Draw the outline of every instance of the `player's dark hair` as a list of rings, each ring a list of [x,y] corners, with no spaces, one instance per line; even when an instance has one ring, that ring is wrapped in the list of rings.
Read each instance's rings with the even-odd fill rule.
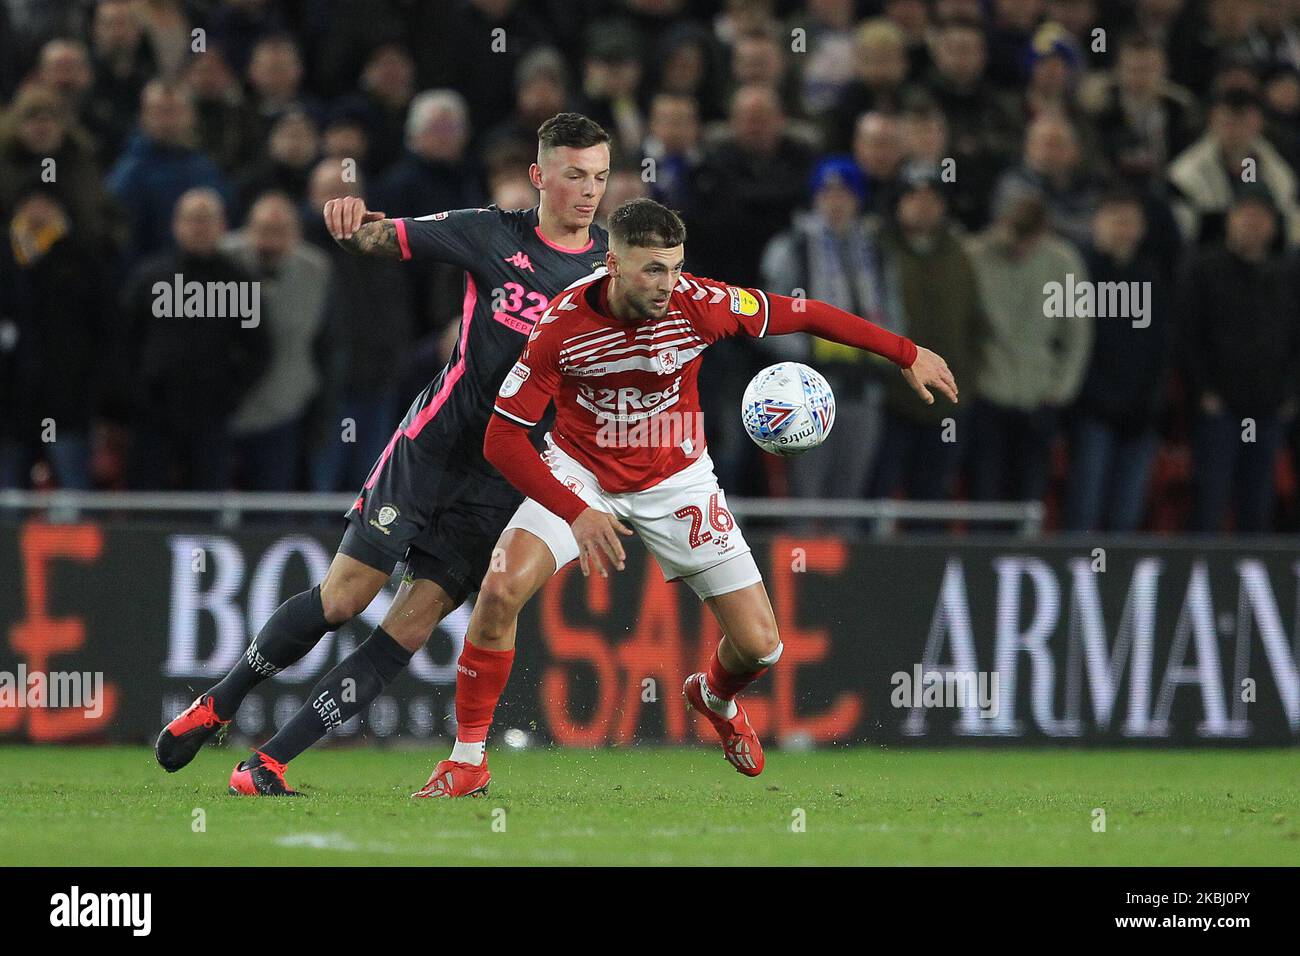
[[[620,204],[610,216],[608,228],[611,240],[630,246],[646,248],[671,248],[684,244],[686,237],[685,225],[677,214],[654,200],[646,198],[636,198]]]
[[[543,122],[538,130],[539,149],[544,151],[559,147],[565,147],[582,149],[610,142],[610,136],[598,123],[579,113],[568,112],[557,114]]]

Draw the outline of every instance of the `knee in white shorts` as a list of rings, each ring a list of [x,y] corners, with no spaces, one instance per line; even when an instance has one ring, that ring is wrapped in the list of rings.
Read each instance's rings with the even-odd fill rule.
[[[778,640],[776,648],[769,654],[760,658],[755,662],[761,667],[769,667],[775,664],[781,657],[783,650],[783,643]]]

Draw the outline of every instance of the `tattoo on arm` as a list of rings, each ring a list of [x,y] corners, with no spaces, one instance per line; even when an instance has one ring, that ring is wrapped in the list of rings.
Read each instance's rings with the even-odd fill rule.
[[[393,220],[385,219],[377,221],[364,223],[358,227],[350,238],[335,240],[343,247],[356,254],[367,255],[397,259],[402,256],[398,243],[396,229]]]

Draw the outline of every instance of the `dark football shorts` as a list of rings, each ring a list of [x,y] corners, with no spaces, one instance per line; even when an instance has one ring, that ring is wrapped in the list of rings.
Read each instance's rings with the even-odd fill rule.
[[[418,443],[403,436],[380,459],[346,518],[348,525],[338,551],[388,574],[405,560],[407,578],[430,580],[442,587],[458,605],[478,589],[489,567],[497,539],[524,498],[502,477],[464,469],[430,455]]]

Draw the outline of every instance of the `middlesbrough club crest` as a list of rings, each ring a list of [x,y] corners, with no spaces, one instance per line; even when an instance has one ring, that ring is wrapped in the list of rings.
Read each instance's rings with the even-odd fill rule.
[[[678,352],[677,348],[673,347],[658,353],[657,360],[659,371],[663,374],[670,374],[674,372],[678,369]]]

